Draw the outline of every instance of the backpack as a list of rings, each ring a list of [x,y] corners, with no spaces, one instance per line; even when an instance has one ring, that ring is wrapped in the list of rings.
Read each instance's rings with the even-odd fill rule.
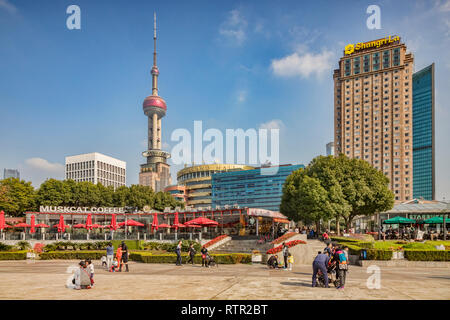
[[[340,251],[338,254],[339,260],[339,268],[343,270],[347,270],[348,268],[348,263],[347,258],[344,251]]]

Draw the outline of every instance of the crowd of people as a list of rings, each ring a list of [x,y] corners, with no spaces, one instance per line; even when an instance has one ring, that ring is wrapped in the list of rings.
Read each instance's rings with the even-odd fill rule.
[[[319,280],[324,287],[329,288],[329,281],[332,281],[337,289],[344,289],[346,277],[348,270],[349,260],[348,251],[348,247],[344,246],[334,245],[330,241],[322,252],[319,251],[313,262],[313,266],[312,287],[316,287],[318,275],[319,275]]]

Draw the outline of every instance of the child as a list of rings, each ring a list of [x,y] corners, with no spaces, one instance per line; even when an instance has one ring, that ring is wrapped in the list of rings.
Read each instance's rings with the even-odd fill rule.
[[[107,266],[107,264],[106,259],[107,261],[106,256],[102,256],[101,258],[102,266],[103,267]]]
[[[86,268],[90,276],[91,282],[91,287],[93,287],[94,283],[94,266],[90,258],[86,259]]]
[[[110,272],[115,272],[115,271],[118,267],[118,262],[117,258],[114,258],[114,260],[109,271]]]
[[[289,271],[292,271],[292,267],[294,263],[294,258],[292,254],[290,253],[289,252],[288,259]]]

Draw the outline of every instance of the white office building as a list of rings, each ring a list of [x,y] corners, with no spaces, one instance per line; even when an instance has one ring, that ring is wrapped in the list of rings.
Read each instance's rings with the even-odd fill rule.
[[[100,183],[105,186],[112,186],[115,188],[126,185],[126,162],[105,155],[95,152],[94,153],[82,154],[81,155],[69,156],[65,158],[65,179],[71,179],[78,182],[85,181],[89,181],[95,184]]]

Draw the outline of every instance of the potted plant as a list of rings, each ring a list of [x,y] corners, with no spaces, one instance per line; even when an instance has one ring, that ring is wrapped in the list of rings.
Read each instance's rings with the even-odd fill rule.
[[[262,261],[262,255],[259,250],[253,250],[252,253],[252,263],[261,263]]]

